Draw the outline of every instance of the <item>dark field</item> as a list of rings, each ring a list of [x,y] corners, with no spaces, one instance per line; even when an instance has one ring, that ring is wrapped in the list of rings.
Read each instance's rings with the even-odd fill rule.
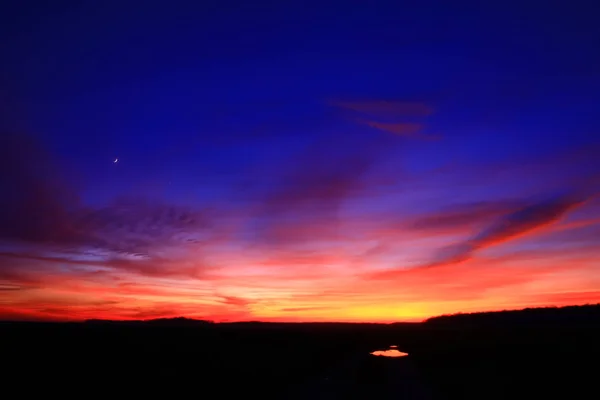
[[[31,394],[85,397],[104,395],[118,397],[122,395],[149,396],[164,393],[172,396],[277,398],[314,397],[315,383],[327,377],[350,389],[340,398],[376,398],[382,396],[390,377],[383,377],[383,365],[392,360],[369,356],[369,351],[394,345],[410,354],[408,358],[435,399],[570,398],[600,398],[600,344],[600,305],[557,309],[545,309],[486,314],[477,314],[434,319],[422,324],[267,324],[257,323],[215,324],[183,320],[125,323],[99,322],[75,324],[27,323],[0,323],[1,352],[3,369],[3,391],[25,397]],[[398,369],[397,379],[410,379],[402,371]]]

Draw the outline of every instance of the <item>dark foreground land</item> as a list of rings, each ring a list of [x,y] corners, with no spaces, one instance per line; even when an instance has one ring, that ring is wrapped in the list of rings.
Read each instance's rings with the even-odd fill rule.
[[[282,324],[248,323],[215,324],[181,319],[122,323],[96,321],[74,324],[0,322],[0,355],[2,359],[2,391],[25,397],[36,395],[71,397],[93,397],[109,395],[113,398],[159,396],[205,398],[338,398],[530,399],[537,398],[600,399],[600,305],[576,307],[522,310],[524,311],[438,317],[421,324]],[[393,359],[370,356],[369,352],[391,346],[410,354],[407,358]],[[417,386],[426,389],[427,394],[415,393]]]

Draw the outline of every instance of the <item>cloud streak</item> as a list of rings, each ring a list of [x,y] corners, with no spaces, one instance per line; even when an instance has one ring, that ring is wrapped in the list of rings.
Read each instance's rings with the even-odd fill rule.
[[[424,103],[411,101],[377,100],[330,100],[326,103],[333,106],[376,117],[423,117],[431,115],[434,112],[433,108]]]
[[[349,119],[361,125],[367,126],[380,131],[390,133],[396,136],[429,140],[437,140],[441,136],[424,133],[425,125],[420,122],[414,122],[414,118],[419,119],[429,116],[433,113],[433,109],[425,104],[416,102],[386,101],[380,100],[378,101],[328,101],[329,105],[348,111],[356,115],[349,115]]]
[[[488,227],[466,241],[446,248],[439,252],[436,258],[429,266],[434,266],[460,262],[470,259],[476,251],[532,233],[557,222],[571,211],[582,205],[588,199],[577,193],[568,193],[566,194],[553,196],[538,202],[534,202],[503,215]]]

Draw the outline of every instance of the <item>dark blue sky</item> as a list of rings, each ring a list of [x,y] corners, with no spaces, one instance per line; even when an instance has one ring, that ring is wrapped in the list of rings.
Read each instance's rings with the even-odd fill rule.
[[[0,13],[0,78],[1,134],[9,139],[3,151],[19,161],[5,163],[4,191],[15,193],[47,181],[50,189],[27,191],[31,205],[48,197],[76,226],[81,214],[110,210],[125,201],[193,210],[213,210],[210,225],[219,227],[219,246],[213,243],[207,253],[223,254],[221,247],[266,246],[266,252],[313,244],[312,252],[332,244],[326,233],[294,236],[312,223],[326,226],[340,222],[394,220],[397,227],[415,215],[472,206],[489,217],[489,203],[510,202],[494,211],[512,221],[523,201],[540,205],[559,193],[584,190],[586,202],[598,172],[600,81],[600,32],[593,1],[556,2],[338,1],[147,1],[142,2],[104,1],[9,2]],[[386,269],[398,262],[411,265],[438,261],[438,241],[422,250],[416,261],[398,254],[399,249],[372,238],[362,243],[386,247]],[[150,253],[149,248],[163,246],[178,254],[178,245],[160,239],[136,238],[135,252],[96,242],[85,244],[96,251]],[[35,249],[38,226],[21,230],[20,236],[7,229],[3,235],[9,249],[22,241]],[[36,144],[58,169],[54,172],[19,141],[24,137]],[[55,200],[59,179],[78,200]],[[567,209],[532,213],[546,222]],[[213,255],[207,257],[222,269],[231,263]],[[366,224],[352,230],[364,234],[378,229]],[[20,213],[7,204],[4,213],[14,219]],[[147,257],[164,260],[171,257],[167,250]],[[245,264],[255,256],[240,252]],[[32,179],[19,186],[25,175]]]

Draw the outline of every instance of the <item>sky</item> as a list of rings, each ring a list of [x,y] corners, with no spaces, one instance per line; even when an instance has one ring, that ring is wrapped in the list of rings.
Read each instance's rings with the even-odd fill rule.
[[[67,1],[8,2],[0,13],[0,301],[0,319],[54,320],[167,318],[181,316],[219,321],[340,321],[363,322],[419,321],[440,314],[596,303],[600,302],[600,52],[600,30],[592,2],[483,1],[408,1],[186,1]]]

